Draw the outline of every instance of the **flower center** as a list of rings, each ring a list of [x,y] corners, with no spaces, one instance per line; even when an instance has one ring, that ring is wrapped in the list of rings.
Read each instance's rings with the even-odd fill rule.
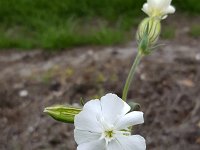
[[[102,135],[103,136],[101,137],[105,139],[107,144],[115,138],[114,134],[115,136],[115,134],[114,130],[110,129],[109,130],[105,130]]]
[[[105,131],[105,132],[104,135],[105,133],[105,138],[112,138],[114,133],[114,131],[112,130],[107,130],[109,131]]]

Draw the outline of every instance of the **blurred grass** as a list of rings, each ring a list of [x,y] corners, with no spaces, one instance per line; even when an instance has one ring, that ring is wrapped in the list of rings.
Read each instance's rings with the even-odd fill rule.
[[[7,48],[12,48],[29,49],[33,48],[56,49],[61,49],[74,46],[89,45],[111,45],[124,42],[128,40],[131,34],[131,30],[133,26],[137,25],[138,20],[145,15],[141,12],[141,8],[145,0],[50,0],[1,0],[0,3],[0,48],[4,49]],[[183,11],[187,13],[200,14],[200,5],[199,0],[177,0],[173,0],[173,4],[177,7],[178,11]]]
[[[190,32],[189,32],[191,36],[195,38],[199,38],[200,36],[200,25],[193,25],[190,30]]]
[[[85,45],[110,45],[117,44],[124,41],[125,37],[124,32],[120,31],[122,30],[117,30],[117,28],[111,28],[104,25],[102,25],[99,27],[94,27],[88,28],[79,26],[79,25],[73,21],[68,23],[65,25],[48,27],[47,32],[43,32],[43,34],[41,34],[40,44],[43,48],[48,49],[62,49],[68,47],[78,46]]]
[[[171,26],[166,26],[162,28],[161,37],[163,39],[173,39],[175,36],[175,28]]]

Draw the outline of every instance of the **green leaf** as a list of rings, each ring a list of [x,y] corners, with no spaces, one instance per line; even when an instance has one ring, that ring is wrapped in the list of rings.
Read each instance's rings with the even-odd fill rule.
[[[79,114],[82,109],[80,108],[78,108],[70,106],[60,105],[55,105],[57,106],[46,107],[44,110],[45,114],[46,113],[56,120],[59,121],[66,123],[74,123],[74,119],[75,115]]]

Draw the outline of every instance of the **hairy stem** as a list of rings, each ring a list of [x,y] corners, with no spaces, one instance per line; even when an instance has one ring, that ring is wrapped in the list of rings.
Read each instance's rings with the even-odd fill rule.
[[[137,55],[134,61],[130,71],[126,80],[125,86],[124,86],[122,98],[125,102],[127,99],[128,92],[134,76],[136,69],[142,57],[142,55],[140,51],[138,51]]]

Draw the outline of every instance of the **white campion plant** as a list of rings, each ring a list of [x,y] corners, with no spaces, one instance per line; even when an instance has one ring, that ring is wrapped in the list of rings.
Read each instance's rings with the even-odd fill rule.
[[[98,99],[93,100],[89,101],[81,108],[71,106],[59,105],[45,108],[44,112],[48,113],[52,117],[56,120],[67,123],[74,123],[75,126],[74,135],[75,140],[78,145],[77,150],[146,150],[146,145],[145,140],[142,136],[138,135],[131,135],[132,126],[144,123],[143,112],[139,111],[134,111],[136,108],[136,103],[130,107],[126,102],[127,98],[127,95],[137,67],[142,58],[147,55],[153,52],[156,47],[156,44],[160,34],[161,28],[161,20],[167,17],[168,14],[175,12],[175,8],[171,5],[171,0],[147,0],[147,3],[144,4],[142,10],[150,16],[146,18],[140,23],[137,33],[138,52],[133,63],[126,81],[123,91],[122,95],[122,99],[114,94],[108,94]],[[132,109],[133,111],[129,111]]]
[[[146,148],[145,139],[139,135],[131,135],[131,127],[134,125],[141,124],[144,122],[143,113],[144,112],[138,111],[129,112],[131,108],[128,104],[116,95],[114,94],[108,94],[98,99],[92,100],[86,103],[83,108],[81,112],[77,115],[75,117],[74,123],[75,127],[74,134],[75,140],[78,145],[77,150],[145,150]]]

